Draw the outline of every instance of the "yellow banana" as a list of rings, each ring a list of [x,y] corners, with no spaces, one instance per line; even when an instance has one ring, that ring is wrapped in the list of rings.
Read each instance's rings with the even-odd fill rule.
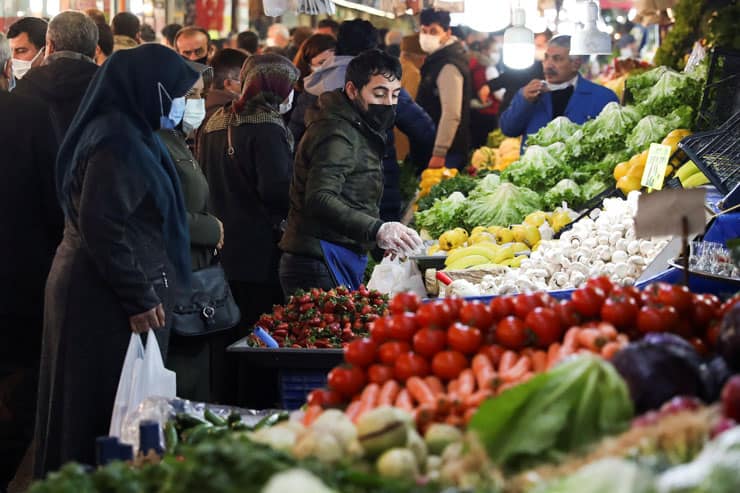
[[[708,179],[703,173],[699,172],[692,175],[682,182],[682,186],[685,188],[693,188],[710,183]]]
[[[464,270],[477,265],[484,264],[489,262],[488,258],[481,255],[468,255],[450,264],[446,264],[446,270]]]
[[[700,173],[700,171],[696,164],[692,161],[689,161],[684,164],[676,171],[676,175],[682,183],[691,176],[697,173]]]

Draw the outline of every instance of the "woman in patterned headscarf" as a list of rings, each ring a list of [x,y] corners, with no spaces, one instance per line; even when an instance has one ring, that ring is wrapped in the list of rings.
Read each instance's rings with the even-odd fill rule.
[[[224,231],[229,231],[222,253],[222,262],[234,296],[242,314],[242,324],[223,334],[224,344],[233,343],[245,329],[251,327],[262,313],[270,311],[273,304],[281,303],[283,298],[278,277],[280,252],[277,246],[281,233],[281,225],[289,210],[289,187],[292,176],[293,140],[281,115],[288,112],[292,103],[293,87],[300,74],[288,59],[278,55],[254,55],[247,60],[241,70],[242,92],[240,99],[216,112],[209,120],[203,132],[199,146],[199,157],[211,189],[209,209],[224,222]],[[237,385],[227,380],[237,372],[212,368],[212,388],[222,387],[227,393]],[[217,401],[230,401],[230,395],[215,395]],[[251,392],[257,397],[262,392]]]

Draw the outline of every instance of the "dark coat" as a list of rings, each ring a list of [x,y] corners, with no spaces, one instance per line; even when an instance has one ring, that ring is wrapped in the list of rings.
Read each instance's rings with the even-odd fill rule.
[[[88,86],[98,68],[95,64],[90,61],[73,58],[59,57],[53,59],[49,64],[33,68],[20,80],[12,93],[41,100],[47,107],[49,114],[49,120],[56,135],[57,145],[61,144],[65,134],[78,108]]]
[[[296,153],[295,168],[290,190],[290,209],[287,228],[280,244],[282,251],[322,259],[323,255],[319,239],[338,244],[359,253],[364,253],[374,246],[377,232],[383,222],[379,218],[379,205],[383,190],[383,176],[382,159],[385,147],[385,137],[366,124],[341,89],[323,94],[319,98],[319,111],[310,113],[307,118],[309,125]]]
[[[168,149],[175,164],[182,188],[185,205],[187,212],[190,237],[190,251],[193,271],[202,269],[210,265],[213,257],[213,252],[220,239],[220,228],[216,217],[208,213],[209,186],[200,167],[190,151],[184,138],[177,130],[159,130],[158,135]]]
[[[232,140],[235,150],[233,158],[227,155],[227,130],[204,132],[200,141],[199,158],[210,187],[209,210],[224,223],[225,239],[221,257],[223,266],[229,280],[256,283],[279,284],[277,270],[280,254],[277,245],[279,224],[287,217],[289,200],[288,195],[293,163],[292,154],[286,129],[274,123],[244,124],[232,127]]]
[[[176,169],[155,133],[160,117],[158,81],[173,98],[183,96],[198,76],[177,54],[165,47],[153,44],[115,53],[95,77],[60,148],[56,170],[57,188],[66,218],[64,236],[53,261],[46,288],[44,328],[37,408],[35,474],[38,478],[70,461],[94,463],[95,437],[108,434],[116,389],[131,332],[129,318],[163,304],[166,321],[170,321],[176,271],[187,280],[190,272],[186,215]],[[169,328],[154,330],[162,351],[166,357]],[[149,62],[146,72],[135,69]],[[162,111],[169,112],[168,101]]]
[[[0,264],[0,277],[5,287],[4,296],[0,297],[0,316],[5,320],[26,318],[33,321],[33,325],[21,328],[8,327],[2,331],[0,346],[0,361],[7,362],[11,360],[34,364],[38,359],[40,351],[44,288],[55,250],[60,241],[63,228],[63,215],[56,199],[54,176],[54,138],[44,116],[45,108],[36,101],[0,91],[0,144],[4,157],[0,162],[3,179],[0,183],[0,207],[7,212],[0,222],[0,255],[4,260]]]

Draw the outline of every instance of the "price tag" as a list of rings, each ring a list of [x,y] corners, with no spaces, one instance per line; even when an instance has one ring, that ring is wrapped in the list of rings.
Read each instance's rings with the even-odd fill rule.
[[[653,143],[650,146],[645,168],[641,180],[641,185],[651,189],[658,190],[662,189],[666,170],[671,154],[671,146]]]

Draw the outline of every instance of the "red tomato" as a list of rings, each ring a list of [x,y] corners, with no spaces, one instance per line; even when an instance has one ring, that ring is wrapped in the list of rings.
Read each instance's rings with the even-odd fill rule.
[[[344,357],[345,361],[351,364],[364,368],[370,365],[375,361],[377,345],[373,340],[366,338],[352,340],[346,347]]]
[[[416,294],[409,292],[400,293],[393,297],[390,303],[389,307],[392,314],[401,314],[405,312],[414,312],[419,308],[420,300]]]
[[[611,324],[619,329],[623,329],[631,327],[635,325],[639,309],[638,305],[635,299],[625,294],[616,294],[612,293],[605,301],[600,312],[602,320]]]
[[[545,307],[537,307],[531,312],[527,316],[524,323],[531,330],[535,337],[535,341],[538,346],[542,348],[547,348],[553,343],[560,340],[564,331],[558,316],[553,309]]]
[[[590,287],[599,288],[607,295],[614,289],[614,285],[608,276],[600,276],[598,277],[591,278],[586,281],[586,287]]]
[[[412,313],[403,313],[394,315],[393,315],[387,329],[390,339],[402,341],[411,341],[415,332],[418,329],[416,321],[416,315]]]
[[[692,337],[689,341],[694,347],[698,353],[702,356],[707,356],[709,353],[706,343],[701,339],[697,337]]]
[[[731,308],[735,306],[736,303],[740,302],[740,294],[736,294],[731,298],[727,300],[721,305],[720,310],[719,314],[721,320]]]
[[[692,302],[691,319],[694,329],[699,331],[703,331],[707,329],[713,321],[717,319],[719,310],[718,306],[712,298],[704,295],[694,295]]]
[[[658,295],[658,302],[664,305],[674,306],[678,312],[683,314],[689,312],[692,306],[692,295],[687,286],[677,285],[661,284],[659,288]]]
[[[407,352],[398,357],[394,365],[394,372],[395,378],[402,383],[412,376],[419,376],[423,377],[429,374],[429,364],[425,358],[413,352]]]
[[[476,352],[480,347],[482,343],[482,335],[480,330],[474,327],[470,327],[461,323],[455,323],[450,326],[447,332],[447,341],[450,348],[458,351],[464,354],[471,354]]]
[[[318,405],[325,408],[328,407],[335,407],[341,405],[343,401],[342,395],[335,391],[326,389],[315,389],[308,394],[307,399],[308,405]]]
[[[451,322],[452,318],[450,308],[443,301],[432,301],[434,302],[425,303],[420,306],[417,311],[417,322],[419,326],[440,329],[446,329]]]
[[[614,286],[610,294],[613,295],[625,295],[630,297],[634,299],[637,303],[639,308],[641,301],[641,294],[639,290],[633,286]]]
[[[670,330],[677,325],[679,318],[675,308],[671,306],[645,305],[639,311],[637,319],[637,326],[639,331],[643,334],[653,332],[665,332]]]
[[[328,384],[329,388],[337,392],[346,398],[350,398],[362,390],[365,383],[365,376],[363,372],[359,367],[351,366],[337,366],[330,371],[328,375]]]
[[[604,293],[600,288],[589,287],[585,287],[573,291],[572,298],[573,305],[577,312],[586,318],[592,318],[597,317],[600,313],[601,307],[606,297]]]
[[[389,339],[388,327],[391,317],[381,317],[372,322],[369,329],[371,339],[378,344],[382,343]]]
[[[489,307],[485,304],[478,301],[472,301],[464,304],[460,310],[459,319],[463,324],[479,328],[482,331],[487,331],[493,323],[493,316]]]
[[[499,364],[501,357],[506,350],[505,348],[499,345],[495,344],[491,344],[480,347],[479,353],[487,356],[493,365],[493,366],[497,368]]]
[[[514,316],[508,316],[499,322],[496,328],[496,338],[499,344],[508,349],[517,350],[524,348],[529,343],[529,336],[527,332],[525,323],[520,319]]]
[[[390,341],[382,344],[378,350],[379,360],[386,365],[393,366],[399,355],[409,351],[410,347],[409,343],[404,341]]]
[[[658,282],[649,285],[644,288],[640,295],[642,300],[643,304],[653,303],[654,304],[658,302],[658,296],[660,291],[662,287],[667,286],[671,286],[670,284],[662,282]]]
[[[525,294],[520,294],[515,296],[513,301],[514,309],[514,314],[518,317],[523,320],[534,308],[544,306],[546,305],[546,300],[542,297],[540,293],[529,293]]]
[[[453,296],[444,298],[444,304],[448,306],[450,310],[450,323],[457,319],[460,310],[465,303],[465,299],[456,296]]]
[[[457,378],[462,371],[468,367],[468,360],[462,353],[455,351],[442,351],[434,356],[432,363],[432,372],[438,377],[444,380],[451,380]]]
[[[380,364],[373,364],[367,370],[369,382],[377,383],[381,385],[387,381],[393,379],[394,375],[393,367],[389,366]]]
[[[685,316],[679,313],[676,322],[669,330],[674,333],[686,339],[690,339],[694,337],[695,333],[691,321]]]
[[[491,312],[495,323],[502,319],[514,313],[513,297],[509,296],[500,296],[492,299],[490,303]]]
[[[413,341],[413,348],[417,353],[430,358],[439,352],[445,349],[447,341],[447,335],[445,330],[423,328],[414,334]]]
[[[572,301],[568,300],[563,300],[552,307],[558,316],[562,327],[565,329],[575,326],[577,326],[581,323],[582,319],[574,307]]]

